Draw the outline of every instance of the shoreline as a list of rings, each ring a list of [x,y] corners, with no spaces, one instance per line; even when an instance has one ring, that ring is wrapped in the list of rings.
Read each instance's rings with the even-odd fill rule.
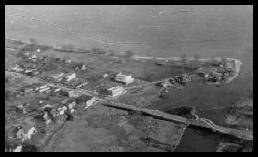
[[[234,71],[234,75],[230,77],[226,78],[225,82],[223,83],[227,84],[231,82],[237,77],[239,76],[241,65],[243,64],[239,59],[233,58],[224,58],[216,57],[214,58],[202,58],[198,59],[198,62],[207,62],[214,61],[214,60],[219,62],[225,59],[229,62],[233,62],[232,61],[234,62],[233,68],[234,67],[232,70]],[[132,58],[132,59],[137,60],[159,60],[167,62],[172,61],[183,61],[184,59],[183,59],[180,57],[175,57],[165,58],[157,57],[159,58],[154,57],[142,56],[134,55]],[[187,58],[185,58],[185,60],[189,61],[194,61],[195,59],[191,57]],[[215,85],[219,85],[217,84],[215,83]],[[212,82],[211,84],[213,84]],[[220,82],[219,84],[221,84]]]

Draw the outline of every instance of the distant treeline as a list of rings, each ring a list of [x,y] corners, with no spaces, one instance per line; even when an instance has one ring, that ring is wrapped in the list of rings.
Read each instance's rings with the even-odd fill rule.
[[[87,49],[83,48],[76,48],[72,45],[64,45],[64,46],[56,48],[54,48],[54,50],[59,51],[71,53],[86,53],[101,54],[105,54],[106,52],[104,49],[98,48]]]
[[[56,51],[71,53],[82,53],[101,54],[106,54],[107,52],[105,49],[101,48],[94,48],[90,49],[82,48],[77,48],[72,44],[67,44],[60,47],[54,45],[40,44],[36,39],[32,38],[29,39],[29,41],[27,41],[11,39],[6,38],[7,41],[11,43],[19,45],[23,45],[21,49],[23,51],[37,51],[37,49],[39,49],[43,51],[52,49]],[[134,56],[134,52],[130,50],[126,50],[121,54],[117,54],[110,52],[109,53],[110,56],[118,56],[124,58],[132,58],[130,57]]]

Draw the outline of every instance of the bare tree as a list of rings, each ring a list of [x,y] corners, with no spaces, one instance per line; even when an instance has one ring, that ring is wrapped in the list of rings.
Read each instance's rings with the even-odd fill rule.
[[[70,50],[74,50],[75,46],[74,48],[74,45],[70,44],[65,44],[67,45],[63,45],[62,48],[62,49],[70,51]]]
[[[183,54],[180,56],[182,60],[182,62],[186,62],[187,61],[187,57],[186,54]]]
[[[38,45],[39,43],[36,39],[32,38],[30,38],[29,41],[31,45]]]
[[[201,57],[197,54],[196,54],[193,56],[195,61],[198,61],[200,58]]]
[[[89,53],[91,51],[85,48],[80,48],[79,47],[78,52],[83,53]]]
[[[5,77],[5,83],[8,83],[9,81],[7,77]]]
[[[115,51],[113,50],[109,50],[108,53],[109,56],[115,56]]]
[[[94,52],[92,53],[99,54],[105,54],[106,52],[104,49],[100,48],[93,48],[90,50]]]

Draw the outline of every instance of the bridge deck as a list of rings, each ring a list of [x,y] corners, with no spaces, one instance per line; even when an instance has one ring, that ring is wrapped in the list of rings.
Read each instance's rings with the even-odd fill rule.
[[[173,115],[162,112],[157,110],[153,110],[144,108],[137,107],[110,100],[103,100],[103,102],[107,102],[104,105],[113,107],[118,108],[120,108],[128,110],[132,110],[145,113],[153,116],[161,118],[165,120],[171,121],[188,125],[192,125],[211,129],[215,132],[219,132],[225,134],[231,135],[245,140],[253,140],[253,136],[252,132],[248,131],[229,128],[224,127],[213,124],[213,122],[209,120],[204,118],[196,119],[191,119],[191,120],[181,116]]]

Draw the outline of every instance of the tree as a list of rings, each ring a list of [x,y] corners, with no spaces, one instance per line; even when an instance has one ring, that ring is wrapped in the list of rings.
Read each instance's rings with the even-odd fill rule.
[[[62,49],[70,51],[75,49],[74,45],[70,44],[65,44],[67,45],[63,45],[62,48]]]
[[[5,83],[8,83],[9,81],[7,77],[5,77]]]
[[[180,56],[182,60],[182,62],[186,62],[187,61],[187,57],[186,54],[183,54]]]
[[[105,54],[107,52],[103,49],[99,48],[92,48],[91,50],[96,54]]]
[[[109,56],[115,56],[115,51],[113,50],[109,50],[108,53]]]
[[[195,61],[198,61],[200,57],[198,56],[200,55],[196,54],[193,56]]]
[[[78,52],[83,53],[89,53],[89,50],[85,48],[80,48],[79,47]]]
[[[5,90],[5,100],[9,100],[9,99],[11,95],[11,91],[7,90]]]
[[[32,38],[30,38],[29,41],[31,45],[38,45],[39,43],[36,39]]]

